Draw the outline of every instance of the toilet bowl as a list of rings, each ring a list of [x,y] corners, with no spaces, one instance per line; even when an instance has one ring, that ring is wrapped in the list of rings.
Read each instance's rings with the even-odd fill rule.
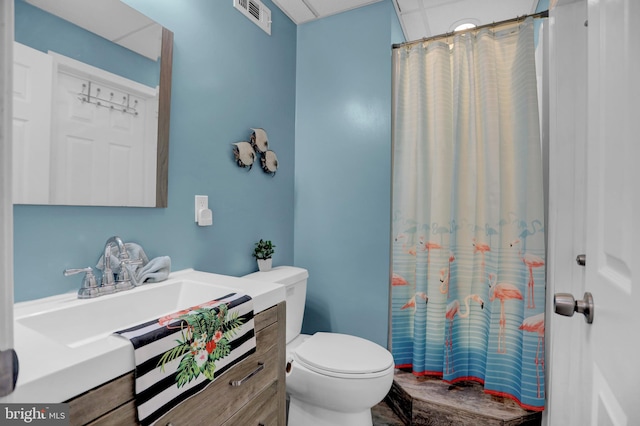
[[[312,335],[301,334],[302,319],[306,295],[307,271],[301,268],[281,266],[268,271],[251,274],[245,278],[284,284],[287,288],[286,302],[287,306],[287,344],[286,353],[287,363],[286,386],[289,403],[287,425],[292,426],[372,426],[371,408],[382,400],[391,388],[394,371],[394,361],[391,353],[378,344],[359,337],[345,334],[318,332]]]
[[[301,425],[327,425],[372,426],[371,408],[385,397],[392,385],[394,369],[393,359],[390,353],[380,346],[361,338],[343,334],[319,332],[313,335],[301,335],[287,346],[287,361],[290,367],[286,380],[287,393],[290,397],[288,424],[292,426]]]

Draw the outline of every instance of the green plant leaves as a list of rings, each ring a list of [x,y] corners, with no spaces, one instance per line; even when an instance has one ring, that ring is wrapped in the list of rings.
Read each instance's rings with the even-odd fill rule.
[[[269,240],[265,241],[261,239],[255,245],[253,256],[257,259],[268,259],[272,257],[274,253],[274,249],[276,246]]]
[[[176,340],[177,345],[163,354],[157,365],[164,372],[166,364],[181,357],[177,370],[176,382],[178,389],[196,378],[202,373],[208,380],[213,380],[216,367],[214,362],[231,354],[230,339],[237,334],[237,330],[244,322],[235,311],[230,316],[227,304],[221,304],[216,308],[202,308],[180,317],[182,321],[182,326],[186,326],[186,333],[182,332],[182,340]]]
[[[164,353],[160,360],[159,359],[158,365],[161,369],[163,373],[165,364],[172,361],[177,358],[181,356],[185,353],[189,351],[190,345],[187,343],[180,342],[178,339],[177,344],[179,345]]]

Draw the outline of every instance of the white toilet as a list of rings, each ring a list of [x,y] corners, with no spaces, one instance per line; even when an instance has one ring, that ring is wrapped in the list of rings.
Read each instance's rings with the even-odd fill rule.
[[[250,279],[286,285],[286,315],[287,367],[286,388],[289,399],[288,426],[372,426],[371,407],[382,401],[391,388],[394,372],[394,361],[391,353],[381,346],[365,339],[344,334],[319,332],[312,335],[302,335],[301,330],[305,303],[308,272],[300,267],[279,266],[267,272],[257,272],[244,277]]]

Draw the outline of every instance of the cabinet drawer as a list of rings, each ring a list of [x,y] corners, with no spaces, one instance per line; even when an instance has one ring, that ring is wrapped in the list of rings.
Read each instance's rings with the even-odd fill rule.
[[[278,426],[278,401],[277,399],[278,385],[277,381],[261,392],[255,399],[245,406],[223,425],[226,426],[256,426],[260,425],[267,426]]]
[[[137,411],[136,406],[133,400],[132,400],[113,410],[86,425],[90,426],[133,426],[137,425]],[[72,420],[72,425],[75,424]]]
[[[185,401],[158,421],[157,425],[162,426],[170,423],[175,426],[191,426],[199,424],[214,425],[222,424],[256,396],[264,389],[277,380],[278,372],[278,349],[276,345],[258,345],[258,351],[247,358],[219,377],[202,392]],[[236,386],[231,385],[232,382],[242,382]],[[259,350],[264,347],[268,346],[268,350]]]
[[[134,373],[129,373],[91,390],[69,401],[70,419],[70,424],[73,426],[87,424],[114,409],[130,401],[132,402],[134,385]],[[135,410],[133,413],[133,420],[135,421],[136,415]],[[107,425],[116,423],[99,423]],[[125,421],[122,425],[131,424]]]

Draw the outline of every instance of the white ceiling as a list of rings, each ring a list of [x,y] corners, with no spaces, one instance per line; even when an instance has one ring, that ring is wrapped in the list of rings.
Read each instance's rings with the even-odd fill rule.
[[[459,24],[463,22],[469,22],[479,25],[495,22],[533,13],[539,0],[393,0],[394,5],[406,39],[410,41],[450,32]],[[276,5],[297,24],[299,24],[375,3],[382,0],[272,0]]]
[[[106,39],[130,49],[155,61],[160,55],[162,27],[152,20],[119,0],[58,0],[54,1],[46,0],[25,0],[29,3],[99,35]]]
[[[272,0],[295,24],[300,24],[353,9],[375,3],[382,0]]]

